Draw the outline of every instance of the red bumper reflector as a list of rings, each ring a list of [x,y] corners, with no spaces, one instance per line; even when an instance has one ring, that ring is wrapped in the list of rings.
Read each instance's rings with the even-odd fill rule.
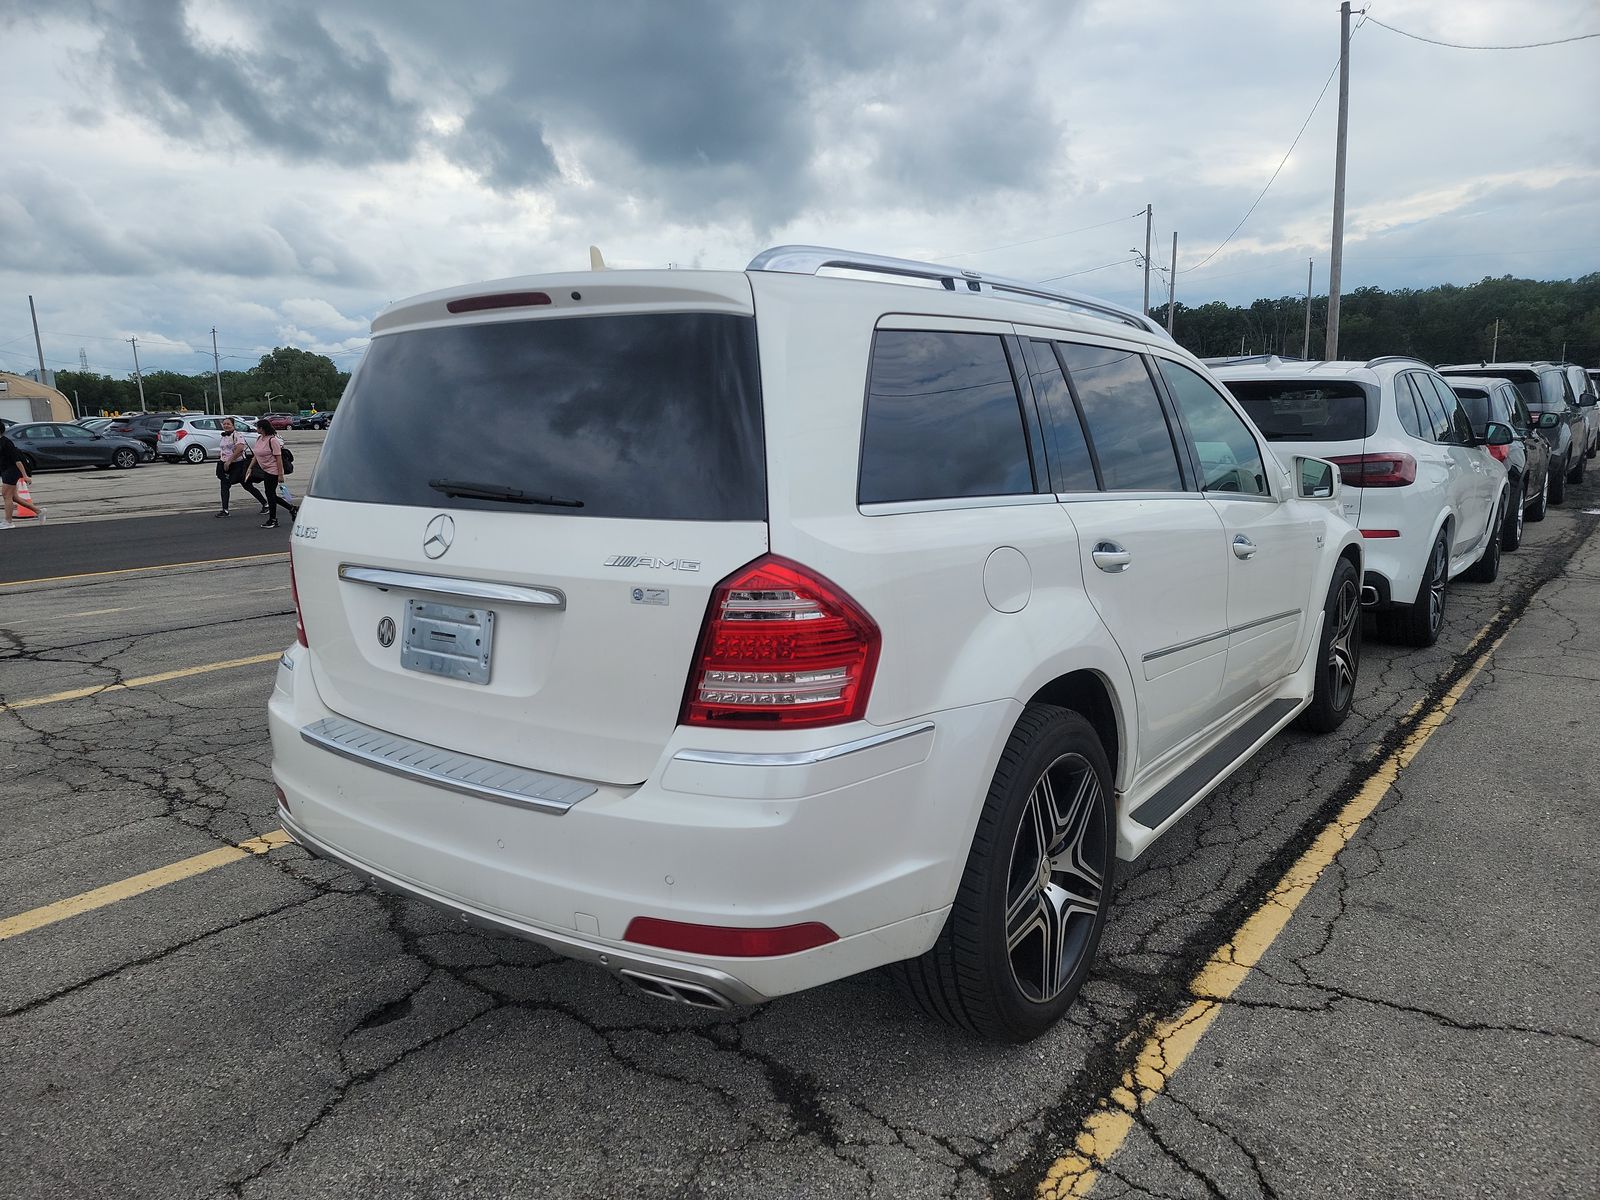
[[[1362,537],[1372,539],[1398,538],[1401,536],[1400,531],[1391,529],[1360,529]]]
[[[462,298],[447,302],[447,309],[451,314],[505,308],[547,305],[551,303],[551,297],[545,292],[513,292]]]
[[[768,928],[736,928],[701,925],[646,917],[637,917],[630,921],[623,939],[631,943],[718,957],[765,957],[792,954],[837,941],[839,936],[823,923],[815,922]]]

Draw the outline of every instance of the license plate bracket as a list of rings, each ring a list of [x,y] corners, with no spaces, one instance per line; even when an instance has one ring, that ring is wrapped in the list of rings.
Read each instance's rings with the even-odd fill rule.
[[[402,668],[483,685],[490,681],[495,613],[485,609],[450,605],[408,598],[401,661]]]

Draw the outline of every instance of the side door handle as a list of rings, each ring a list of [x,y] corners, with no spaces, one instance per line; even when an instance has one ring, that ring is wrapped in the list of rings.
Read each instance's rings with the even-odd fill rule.
[[[1127,569],[1131,562],[1131,554],[1122,546],[1115,542],[1103,540],[1096,543],[1091,556],[1096,566],[1103,571],[1110,573],[1119,573]]]
[[[1246,535],[1238,534],[1232,540],[1232,550],[1235,556],[1242,560],[1247,560],[1253,557],[1257,552],[1257,546]]]

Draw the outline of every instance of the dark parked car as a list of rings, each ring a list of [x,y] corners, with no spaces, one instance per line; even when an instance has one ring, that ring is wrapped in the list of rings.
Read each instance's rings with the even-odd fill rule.
[[[1537,427],[1551,447],[1552,459],[1549,503],[1563,503],[1565,483],[1580,483],[1585,471],[1588,431],[1584,408],[1580,407],[1561,365],[1546,361],[1531,362],[1462,364],[1437,368],[1443,375],[1481,379],[1503,378],[1515,385],[1529,411],[1537,417]]]
[[[131,468],[150,458],[151,454],[142,442],[135,439],[94,433],[74,423],[62,422],[39,422],[12,426],[5,432],[24,456],[30,471],[73,468],[85,466]]]
[[[1474,379],[1446,376],[1473,426],[1475,436],[1484,439],[1489,422],[1498,422],[1511,428],[1516,436],[1509,445],[1486,444],[1489,453],[1505,465],[1512,493],[1521,497],[1520,505],[1508,505],[1502,533],[1502,549],[1515,550],[1520,545],[1524,520],[1541,521],[1545,516],[1549,500],[1551,451],[1548,443],[1535,429],[1535,420],[1526,408],[1516,387],[1506,379]]]
[[[330,413],[310,410],[302,410],[293,422],[293,429],[320,429],[324,430],[328,428]]]
[[[136,439],[148,446],[151,456],[155,456],[160,431],[167,420],[179,414],[168,412],[147,412],[135,414],[126,414],[115,419],[101,431],[108,436]]]

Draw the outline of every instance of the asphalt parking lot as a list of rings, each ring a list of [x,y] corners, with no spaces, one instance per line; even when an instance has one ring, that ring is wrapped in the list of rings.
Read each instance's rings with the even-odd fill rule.
[[[282,841],[274,815],[264,710],[278,652],[294,637],[283,531],[257,530],[248,497],[230,522],[212,520],[213,469],[155,463],[132,471],[42,475],[36,491],[52,520],[0,536],[0,1048],[0,1196],[763,1196],[1575,1196],[1600,1194],[1600,973],[1596,964],[1594,761],[1600,748],[1600,515],[1600,485],[1574,487],[1488,585],[1454,584],[1443,639],[1425,652],[1368,640],[1354,717],[1333,738],[1282,735],[1122,875],[1098,966],[1068,1022],[1026,1047],[985,1046],[923,1019],[875,974],[730,1014],[695,1013],[633,995],[604,973],[378,892]],[[304,481],[321,434],[290,434]]]

